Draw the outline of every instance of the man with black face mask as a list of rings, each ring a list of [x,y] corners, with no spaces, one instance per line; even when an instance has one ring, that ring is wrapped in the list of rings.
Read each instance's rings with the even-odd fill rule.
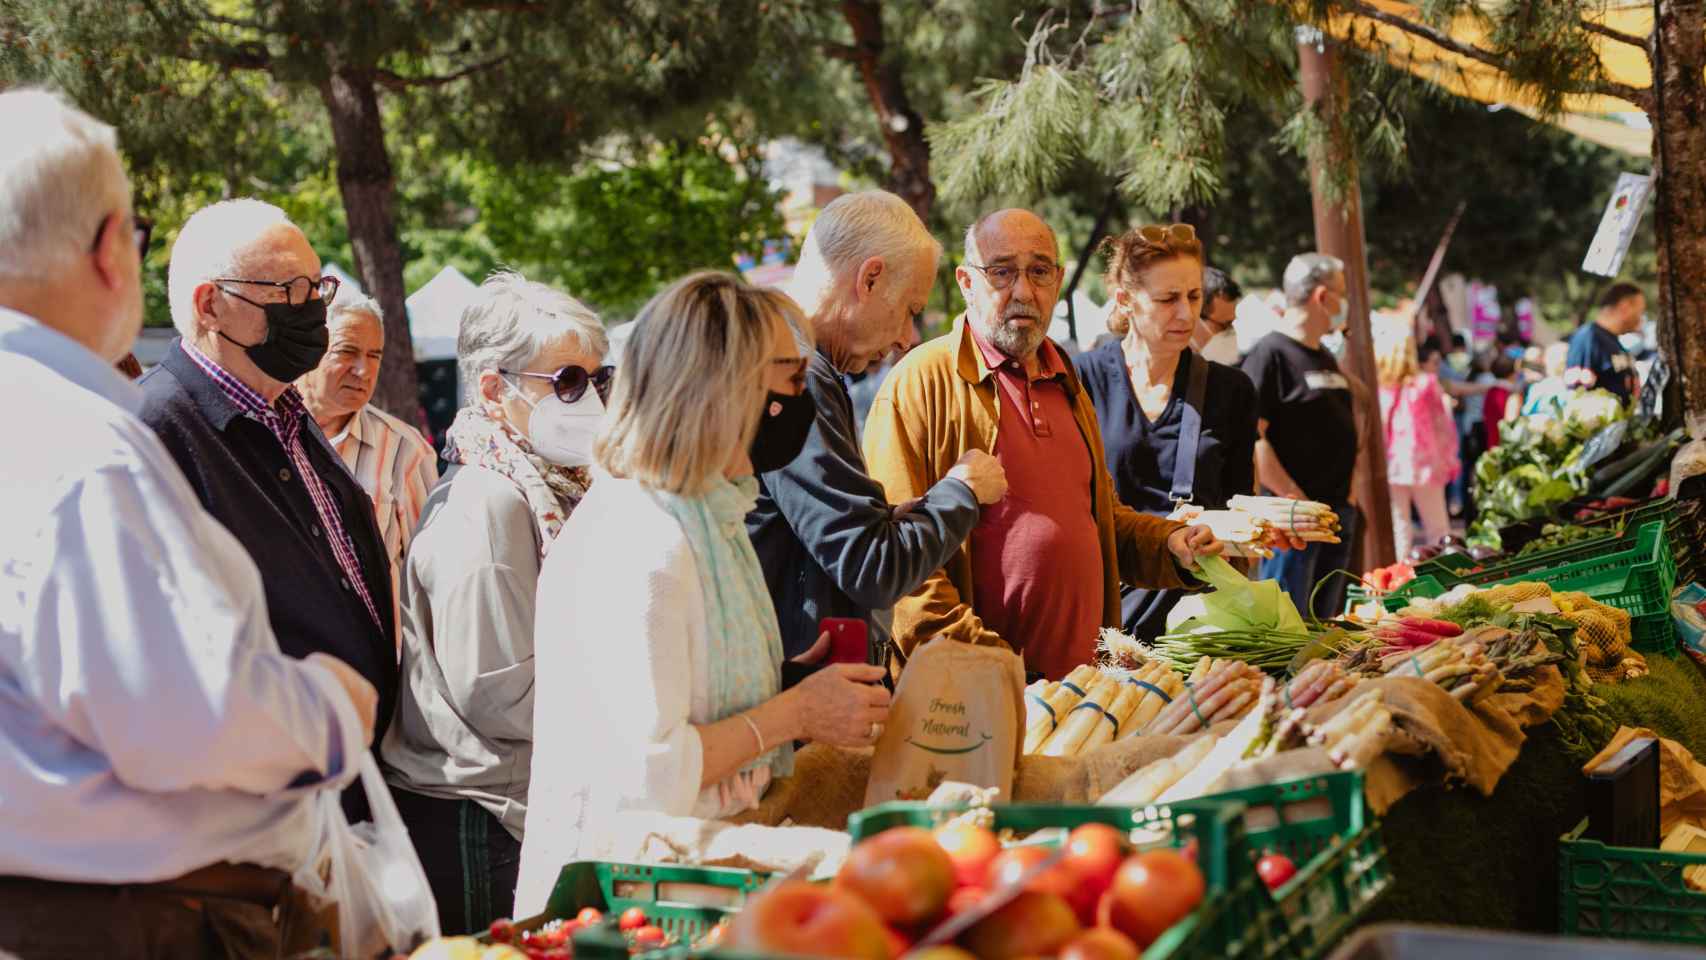
[[[326,309],[337,289],[303,234],[277,207],[243,198],[198,210],[185,224],[171,252],[168,287],[172,316],[181,338],[139,383],[145,396],[141,419],[155,430],[207,510],[237,537],[261,571],[271,625],[285,654],[298,657],[324,652],[351,664],[379,693],[375,744],[383,741],[399,684],[387,555],[367,496],[342,464],[291,382],[316,367],[328,347]]]
[[[999,501],[1007,490],[1001,465],[983,451],[972,451],[911,504],[891,505],[866,468],[846,378],[879,362],[906,337],[930,293],[941,248],[910,207],[893,193],[870,191],[842,196],[823,208],[806,238],[800,262],[787,290],[810,318],[817,345],[802,373],[805,392],[796,397],[773,396],[752,455],[762,491],[746,523],[774,602],[787,656],[818,662],[828,651],[818,626],[827,617],[865,621],[871,655],[880,658],[887,649],[889,610],[955,553],[978,520],[981,504]]]

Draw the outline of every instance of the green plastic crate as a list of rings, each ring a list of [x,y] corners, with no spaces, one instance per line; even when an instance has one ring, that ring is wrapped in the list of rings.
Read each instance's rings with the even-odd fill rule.
[[[1178,847],[1195,838],[1206,889],[1203,904],[1190,916],[1176,924],[1144,952],[1143,959],[1269,956],[1261,939],[1266,930],[1257,893],[1266,896],[1253,869],[1231,869],[1238,851],[1243,848],[1242,806],[1206,799],[1138,808],[1081,806],[1019,805],[994,806],[995,829],[1027,833],[1048,829],[1069,829],[1089,822],[1104,823],[1125,830],[1148,828],[1166,831],[1169,844]],[[902,826],[935,827],[967,809],[912,802],[893,802],[866,809],[849,818],[849,831],[855,843],[888,829]]]
[[[1684,869],[1706,865],[1706,854],[1673,853],[1652,849],[1614,847],[1582,837],[1589,823],[1584,819],[1575,829],[1561,838],[1559,857],[1559,932],[1573,936],[1678,943],[1706,946],[1706,894],[1686,887]]]
[[[1670,548],[1667,523],[1663,518],[1646,521],[1635,531],[1626,530],[1621,536],[1581,542],[1464,575],[1437,573],[1419,576],[1381,599],[1390,612],[1404,608],[1412,599],[1437,597],[1464,583],[1484,586],[1527,581],[1544,582],[1559,592],[1578,592],[1631,613],[1634,648],[1641,652],[1674,655],[1676,646],[1669,605],[1677,574],[1676,560]]]
[[[519,931],[532,931],[554,920],[573,918],[584,908],[592,907],[608,915],[605,924],[575,932],[572,938],[577,960],[629,960],[627,940],[617,927],[616,917],[631,906],[643,909],[651,923],[663,929],[677,945],[644,955],[653,958],[682,957],[688,953],[688,945],[744,905],[749,896],[767,884],[770,876],[739,869],[585,861],[564,865],[541,914],[516,924]]]
[[[1310,959],[1324,956],[1367,912],[1393,882],[1378,824],[1367,809],[1361,772],[1347,771],[1211,795],[1203,799],[1245,809],[1244,843],[1233,859],[1233,873],[1255,874],[1255,862],[1268,851],[1288,855],[1298,869],[1297,875],[1271,894],[1261,885],[1240,891],[1260,908],[1266,926],[1264,957]],[[1250,910],[1234,906],[1234,913],[1244,915]]]

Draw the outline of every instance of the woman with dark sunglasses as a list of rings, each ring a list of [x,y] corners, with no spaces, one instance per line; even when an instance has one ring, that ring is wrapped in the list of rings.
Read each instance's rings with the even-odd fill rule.
[[[448,432],[444,457],[451,465],[426,501],[400,580],[404,690],[383,754],[394,796],[425,868],[447,935],[481,931],[494,919],[511,915],[530,785],[533,733],[535,595],[540,568],[568,517],[588,491],[592,441],[602,422],[613,370],[602,362],[609,346],[600,320],[564,292],[503,272],[487,279],[463,316],[458,339],[459,371],[467,402]]]

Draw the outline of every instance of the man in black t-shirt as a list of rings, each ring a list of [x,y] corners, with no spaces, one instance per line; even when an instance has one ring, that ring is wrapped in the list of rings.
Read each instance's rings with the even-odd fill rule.
[[[1316,252],[1295,256],[1284,272],[1283,287],[1288,306],[1284,323],[1254,346],[1241,367],[1257,388],[1258,441],[1256,447],[1257,478],[1265,494],[1318,501],[1333,507],[1343,522],[1339,544],[1312,543],[1304,550],[1283,551],[1260,565],[1259,577],[1278,580],[1305,616],[1318,578],[1347,566],[1357,513],[1349,501],[1358,445],[1351,385],[1321,341],[1327,333],[1344,328],[1348,315],[1348,299],[1342,261]],[[1343,612],[1344,578],[1333,578],[1316,596],[1314,614],[1325,617]]]
[[[1613,285],[1601,296],[1597,317],[1593,323],[1585,324],[1570,337],[1567,364],[1570,371],[1578,376],[1580,382],[1611,391],[1627,404],[1635,394],[1637,385],[1636,369],[1633,359],[1621,345],[1619,337],[1639,329],[1646,307],[1644,295],[1635,284],[1621,282]]]

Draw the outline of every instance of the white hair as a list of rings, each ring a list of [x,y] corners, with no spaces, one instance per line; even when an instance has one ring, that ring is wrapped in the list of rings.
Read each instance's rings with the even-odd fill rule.
[[[368,314],[375,318],[383,327],[384,314],[377,300],[357,290],[353,284],[341,285],[328,309],[328,323],[333,322],[341,316],[349,314]]]
[[[119,155],[114,129],[75,108],[55,93],[34,88],[0,93],[0,184],[0,279],[49,278],[89,250],[107,215],[130,213],[131,188]]]
[[[544,350],[567,335],[573,338],[582,352],[603,358],[608,350],[608,338],[596,313],[573,297],[543,283],[528,280],[518,273],[499,271],[489,276],[479,288],[476,299],[464,310],[459,327],[457,351],[460,377],[468,398],[479,397],[477,385],[482,370],[521,370],[533,362]]]
[[[168,266],[168,300],[174,326],[187,341],[198,334],[195,319],[194,291],[200,285],[235,272],[237,253],[273,226],[292,223],[284,211],[273,205],[249,197],[218,202],[195,212],[184,224],[173,245]]]
[[[896,297],[912,278],[919,257],[939,258],[943,249],[910,205],[894,194],[877,189],[842,195],[825,206],[814,221],[804,241],[791,290],[805,294],[798,299],[807,300],[844,278],[870,257],[882,257],[897,281],[892,288]]]
[[[1330,278],[1344,273],[1344,262],[1336,257],[1316,252],[1297,254],[1288,264],[1283,274],[1282,287],[1288,305],[1295,307],[1305,305],[1317,287],[1325,285]]]

